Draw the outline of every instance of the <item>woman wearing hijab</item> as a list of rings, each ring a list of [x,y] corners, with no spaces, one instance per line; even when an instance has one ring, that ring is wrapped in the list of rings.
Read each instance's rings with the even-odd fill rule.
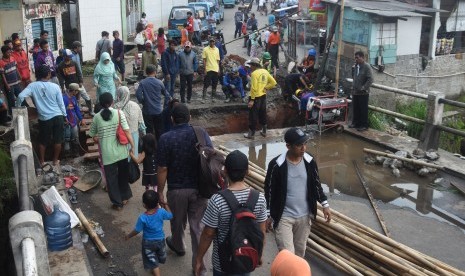
[[[97,92],[96,97],[98,102],[101,95],[107,92],[111,94],[114,100],[115,99],[116,89],[115,81],[113,80],[118,80],[118,83],[121,84],[121,81],[118,76],[113,63],[111,60],[110,53],[104,52],[101,56],[99,62],[96,67],[94,71],[94,83],[97,88]]]
[[[144,136],[146,132],[146,127],[143,118],[142,111],[139,105],[135,102],[130,100],[130,93],[129,88],[125,86],[122,86],[117,89],[116,94],[116,101],[114,105],[114,108],[121,110],[125,115],[134,143],[134,147],[135,147],[133,151],[136,158],[138,157],[138,150],[139,134],[139,130]]]
[[[94,116],[91,126],[89,134],[99,146],[101,151],[101,155],[108,193],[112,204],[112,208],[120,211],[132,196],[132,192],[129,186],[128,149],[127,145],[120,144],[117,138],[116,134],[119,123],[126,134],[131,147],[129,151],[133,154],[134,145],[125,114],[116,109],[112,108],[113,102],[113,96],[109,93],[104,93],[98,97],[102,110]]]

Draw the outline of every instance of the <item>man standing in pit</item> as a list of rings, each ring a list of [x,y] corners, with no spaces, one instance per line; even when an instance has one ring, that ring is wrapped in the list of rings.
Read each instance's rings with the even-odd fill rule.
[[[264,137],[266,137],[267,128],[266,107],[266,91],[276,86],[277,82],[266,69],[261,68],[260,64],[260,60],[257,58],[252,58],[249,63],[251,67],[251,82],[250,95],[248,104],[249,112],[249,129],[248,133],[244,134],[244,137],[250,139],[254,139],[256,124],[258,120],[262,127],[260,134]]]

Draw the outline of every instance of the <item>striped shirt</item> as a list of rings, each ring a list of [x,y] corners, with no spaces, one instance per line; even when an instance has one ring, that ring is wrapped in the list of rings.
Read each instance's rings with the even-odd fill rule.
[[[116,137],[116,132],[118,125],[119,121],[118,114],[118,110],[111,108],[108,109],[112,111],[111,119],[107,121],[103,120],[100,112],[94,116],[92,124],[90,129],[89,136],[92,137],[97,136],[99,139],[99,144],[101,151],[103,165],[109,165],[128,157],[128,149],[127,145],[121,145],[118,141]],[[124,130],[129,130],[129,128],[124,112],[119,112],[120,117],[121,125]]]
[[[215,194],[209,199],[207,208],[202,219],[202,223],[209,227],[217,229],[217,234],[213,242],[213,248],[212,261],[214,270],[222,272],[220,264],[218,250],[218,244],[224,241],[228,234],[232,212],[223,196],[219,194]],[[260,192],[259,198],[255,206],[254,213],[256,216],[257,223],[261,223],[265,222],[267,218],[266,203],[264,195]],[[239,203],[245,203],[247,200],[250,192],[250,188],[237,191],[232,191]]]

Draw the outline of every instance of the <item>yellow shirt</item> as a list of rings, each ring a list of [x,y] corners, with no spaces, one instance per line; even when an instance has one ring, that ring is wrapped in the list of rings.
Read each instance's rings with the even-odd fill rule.
[[[213,47],[207,46],[209,47],[205,47],[202,53],[202,58],[206,60],[205,64],[206,72],[210,71],[219,72],[219,62],[220,58],[219,49],[216,47],[211,48]]]
[[[265,89],[270,89],[274,87],[277,83],[270,73],[265,69],[260,68],[253,71],[251,75],[251,79],[250,98],[253,100],[258,97],[260,97],[266,94]]]

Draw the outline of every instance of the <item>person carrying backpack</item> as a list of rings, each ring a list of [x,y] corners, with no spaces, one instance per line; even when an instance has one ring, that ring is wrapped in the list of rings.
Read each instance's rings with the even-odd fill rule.
[[[263,194],[246,186],[244,179],[248,172],[248,159],[242,152],[235,150],[226,156],[224,171],[229,182],[228,188],[213,195],[209,201],[202,222],[205,226],[202,232],[195,265],[195,275],[199,276],[202,269],[202,259],[213,240],[212,262],[215,276],[229,275],[242,276],[249,275],[257,266],[261,265],[261,258],[265,241],[265,223],[267,218],[266,207],[266,202]]]

